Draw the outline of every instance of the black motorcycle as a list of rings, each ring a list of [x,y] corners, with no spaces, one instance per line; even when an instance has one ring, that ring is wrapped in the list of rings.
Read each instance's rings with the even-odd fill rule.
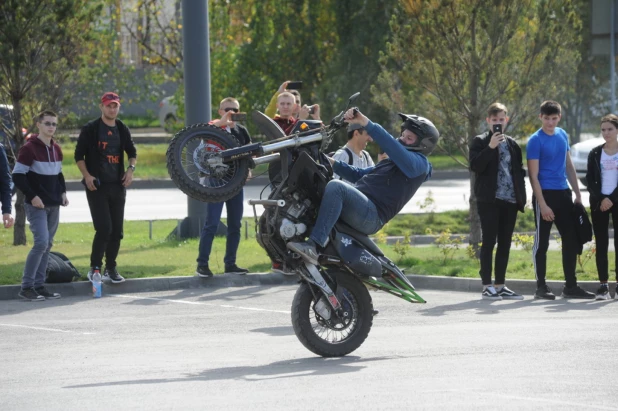
[[[328,126],[317,120],[299,120],[290,136],[286,136],[276,123],[259,111],[252,113],[253,120],[270,141],[266,143],[254,143],[242,146],[233,136],[221,128],[206,124],[196,124],[183,129],[174,136],[167,151],[168,171],[173,181],[188,196],[204,202],[222,202],[238,194],[246,182],[249,170],[259,164],[271,163],[270,178],[273,188],[267,200],[248,200],[254,209],[257,240],[273,260],[280,261],[299,274],[300,284],[292,304],[292,323],[296,334],[301,343],[312,352],[325,357],[343,356],[352,352],[364,342],[372,326],[374,309],[367,287],[387,292],[410,302],[425,303],[405,275],[379,248],[369,237],[340,221],[331,232],[329,244],[322,251],[317,266],[304,261],[300,256],[286,248],[286,243],[304,241],[314,226],[326,184],[332,177],[332,167],[324,153],[338,130],[345,126],[343,115],[360,93],[356,93],[349,99],[347,108],[331,120]],[[263,205],[264,211],[258,219],[255,205]]]

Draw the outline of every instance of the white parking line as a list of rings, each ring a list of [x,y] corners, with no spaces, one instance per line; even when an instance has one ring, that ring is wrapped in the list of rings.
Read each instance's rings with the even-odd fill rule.
[[[80,333],[68,330],[54,329],[52,328],[38,327],[22,325],[12,324],[0,324],[0,326],[9,327],[24,328],[42,331],[58,332],[67,333],[75,333],[85,335],[92,335],[95,333]]]
[[[237,306],[224,304],[217,304],[207,303],[192,301],[178,300],[162,298],[148,297],[141,297],[133,295],[129,295],[107,294],[108,296],[120,298],[140,299],[145,300],[151,300],[168,302],[182,304],[196,305],[213,306],[213,307],[230,308],[242,310],[259,311],[281,313],[289,315],[291,311],[274,310],[257,308]]]

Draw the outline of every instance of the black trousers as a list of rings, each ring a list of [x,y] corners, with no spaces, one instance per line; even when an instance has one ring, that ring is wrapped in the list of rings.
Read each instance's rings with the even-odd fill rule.
[[[106,261],[106,268],[115,268],[121,240],[123,237],[123,226],[126,195],[126,189],[119,183],[102,183],[96,191],[86,191],[90,212],[95,230],[95,234],[92,245],[91,260],[91,267],[101,267],[104,254]]]
[[[495,284],[504,284],[510,251],[512,236],[517,217],[517,208],[516,204],[497,199],[494,203],[477,202],[477,208],[481,223],[482,237],[482,244],[480,252],[480,269],[479,273],[481,277],[483,285],[492,285],[492,264],[494,247],[497,241],[497,247],[495,259]]]
[[[595,254],[598,277],[600,282],[607,282],[609,278],[608,257],[609,236],[608,234],[610,214],[612,218],[612,227],[615,228],[618,217],[618,205],[614,204],[610,209],[604,212],[599,211],[600,203],[596,202],[591,202],[590,206],[591,210],[591,216],[596,245],[596,254]],[[615,232],[614,237],[614,247],[616,251],[615,256],[615,271],[618,266],[618,237]],[[618,281],[618,272],[616,275],[616,281]]]
[[[574,207],[571,190],[568,189],[564,190],[541,190],[546,203],[553,211],[555,218],[553,222],[543,220],[541,214],[539,205],[535,196],[533,196],[533,207],[535,218],[536,232],[532,251],[534,268],[538,287],[546,285],[546,266],[547,260],[546,255],[549,244],[550,232],[554,222],[561,236],[562,250],[562,262],[565,281],[567,287],[573,287],[577,285],[577,281],[575,272],[576,268],[577,254],[577,243],[572,214],[573,207]]]

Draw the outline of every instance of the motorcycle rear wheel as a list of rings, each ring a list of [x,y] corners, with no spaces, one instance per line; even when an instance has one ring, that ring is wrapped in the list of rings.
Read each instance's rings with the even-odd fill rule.
[[[233,135],[216,126],[201,123],[189,126],[178,132],[171,141],[166,154],[168,172],[171,178],[180,190],[190,197],[202,202],[220,202],[228,200],[238,194],[242,189],[247,179],[249,170],[249,160],[245,158],[226,163],[218,168],[210,166],[206,161],[220,151],[241,146]]]
[[[349,274],[337,272],[337,287],[335,293],[343,307],[352,316],[347,325],[332,326],[331,322],[321,317],[314,308],[316,301],[308,283],[302,283],[295,295],[292,305],[292,324],[297,337],[304,346],[312,352],[323,357],[339,357],[344,356],[356,350],[366,339],[372,326],[373,316],[373,306],[371,296],[363,283]]]

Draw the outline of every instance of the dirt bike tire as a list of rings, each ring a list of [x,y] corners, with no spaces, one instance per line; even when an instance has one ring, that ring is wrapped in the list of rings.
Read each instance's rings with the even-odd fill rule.
[[[233,135],[218,127],[202,123],[198,123],[184,128],[177,133],[170,142],[166,154],[168,172],[172,180],[181,191],[190,197],[199,201],[213,203],[226,201],[239,193],[245,184],[248,176],[249,168],[249,159],[234,160],[233,164],[236,168],[233,176],[227,184],[221,187],[205,187],[190,177],[182,166],[183,149],[190,141],[205,137],[210,141],[214,141],[223,149],[239,147],[239,143]]]
[[[292,305],[292,324],[297,337],[302,344],[310,351],[323,357],[339,357],[347,355],[360,347],[367,337],[372,327],[373,315],[373,306],[371,297],[365,285],[359,280],[346,273],[337,273],[337,279],[338,287],[344,287],[352,294],[358,305],[358,323],[349,338],[342,342],[333,344],[319,337],[314,330],[310,320],[309,310],[313,310],[314,297],[307,283],[302,283],[296,292]]]

